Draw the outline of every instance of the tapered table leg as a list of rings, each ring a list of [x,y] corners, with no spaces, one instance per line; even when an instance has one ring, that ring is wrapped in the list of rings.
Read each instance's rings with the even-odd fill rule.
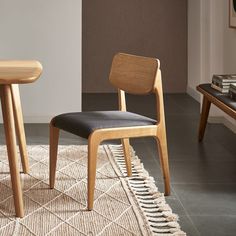
[[[2,110],[4,125],[6,142],[9,162],[11,178],[15,208],[16,216],[19,217],[23,217],[24,215],[23,199],[20,179],[20,175],[18,163],[17,159],[16,144],[15,127],[14,122],[14,118],[12,104],[11,90],[10,85],[1,85],[0,88],[1,102],[2,106]]]
[[[12,84],[11,87],[12,100],[13,106],[14,118],[16,131],[19,147],[21,158],[23,170],[24,173],[27,174],[29,173],[29,167],[28,156],[26,146],[26,141],[24,127],[22,112],[20,97],[19,89],[19,85],[17,84]]]

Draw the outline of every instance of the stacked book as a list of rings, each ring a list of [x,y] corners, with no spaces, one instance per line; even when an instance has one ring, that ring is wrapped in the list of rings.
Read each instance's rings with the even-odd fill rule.
[[[221,92],[222,93],[228,94],[229,92],[230,86],[231,84],[236,85],[236,74],[226,74],[224,75],[213,75],[211,87]]]
[[[236,101],[236,83],[232,83],[231,85],[230,83],[229,91],[229,95],[232,100]]]

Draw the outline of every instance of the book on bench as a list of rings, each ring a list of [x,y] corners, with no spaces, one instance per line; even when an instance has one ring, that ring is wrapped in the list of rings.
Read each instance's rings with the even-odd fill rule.
[[[212,81],[215,81],[221,84],[236,83],[236,74],[226,74],[218,75],[214,74],[212,78]]]
[[[222,93],[227,94],[229,91],[229,87],[227,88],[223,88],[218,86],[213,83],[211,85],[212,88]]]
[[[234,83],[232,84],[230,84],[229,91],[229,95],[232,100],[236,101],[236,84]]]
[[[212,82],[211,87],[225,94],[229,93],[230,84],[235,83],[236,85],[236,74],[222,74],[220,75],[213,75],[212,80]]]

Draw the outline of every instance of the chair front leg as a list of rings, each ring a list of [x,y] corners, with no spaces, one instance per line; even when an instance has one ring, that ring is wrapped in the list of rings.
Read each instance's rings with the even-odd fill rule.
[[[123,148],[124,154],[126,165],[127,175],[128,177],[132,176],[131,160],[130,150],[130,146],[129,139],[127,138],[123,138],[125,139],[121,139]]]
[[[97,138],[96,136],[90,135],[88,142],[88,204],[88,210],[93,210],[94,198],[95,185],[96,173],[97,155],[98,149],[100,142]]]
[[[50,184],[50,188],[54,188],[55,182],[56,169],[57,157],[58,148],[59,132],[60,130],[52,125],[52,123],[50,123],[50,181],[49,179]]]
[[[162,169],[163,176],[165,187],[165,194],[166,196],[170,195],[170,176],[169,171],[168,152],[167,146],[166,131],[165,126],[164,124],[160,124],[159,131],[157,134],[156,139],[158,150],[160,161]]]

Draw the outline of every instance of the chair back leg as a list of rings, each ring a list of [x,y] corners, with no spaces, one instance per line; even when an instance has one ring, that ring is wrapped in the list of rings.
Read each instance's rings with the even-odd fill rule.
[[[126,165],[127,175],[128,177],[132,176],[131,160],[130,150],[130,146],[129,139],[127,138],[121,139],[122,141],[122,143],[124,154]]]
[[[165,188],[165,194],[166,196],[170,195],[170,176],[169,172],[168,153],[167,144],[166,133],[165,125],[160,123],[160,128],[156,138],[157,145],[158,149],[159,157],[161,165],[163,176]]]

